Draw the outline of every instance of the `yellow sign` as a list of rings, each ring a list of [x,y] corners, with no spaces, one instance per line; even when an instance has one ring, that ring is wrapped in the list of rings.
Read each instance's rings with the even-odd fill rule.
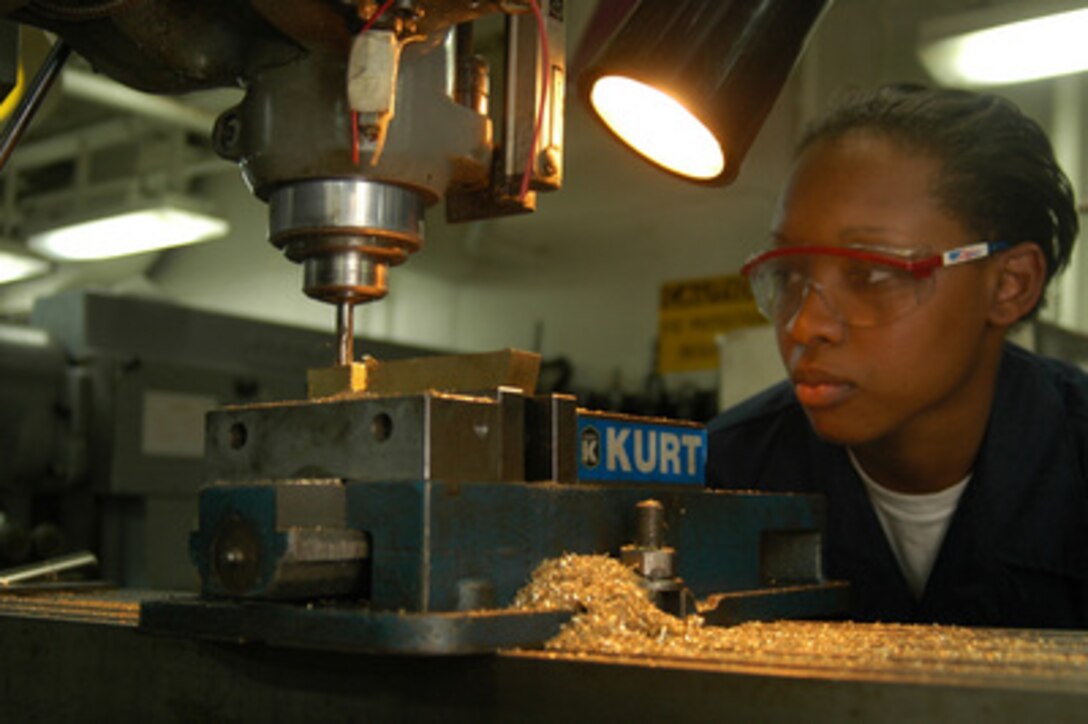
[[[718,364],[717,336],[727,331],[766,323],[756,306],[747,280],[738,275],[725,276],[666,283],[662,286],[659,309],[658,356],[658,372],[662,374],[717,368]]]

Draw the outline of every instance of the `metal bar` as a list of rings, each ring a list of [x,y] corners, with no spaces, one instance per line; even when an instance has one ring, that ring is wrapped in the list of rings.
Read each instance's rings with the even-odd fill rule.
[[[136,91],[108,78],[83,71],[69,69],[63,73],[61,86],[64,93],[72,97],[130,112],[198,134],[204,137],[210,137],[216,118],[216,113],[171,99]]]
[[[20,102],[13,113],[12,118],[0,137],[0,171],[4,167],[14,148],[29,125],[45,96],[64,65],[71,51],[70,47],[62,41],[58,41],[54,46],[38,71]]]
[[[0,572],[0,587],[6,587],[18,583],[34,579],[44,578],[50,575],[86,567],[98,565],[98,558],[92,553],[84,551],[53,558]]]

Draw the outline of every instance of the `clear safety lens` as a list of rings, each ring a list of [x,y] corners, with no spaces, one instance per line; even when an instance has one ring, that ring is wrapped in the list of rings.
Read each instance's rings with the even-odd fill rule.
[[[797,254],[768,259],[748,270],[749,278],[757,304],[764,315],[777,324],[788,324],[800,310],[808,294],[817,292],[843,323],[859,327],[875,326],[888,323],[905,315],[921,303],[932,288],[932,277],[919,279],[908,270],[874,260],[815,254]]]

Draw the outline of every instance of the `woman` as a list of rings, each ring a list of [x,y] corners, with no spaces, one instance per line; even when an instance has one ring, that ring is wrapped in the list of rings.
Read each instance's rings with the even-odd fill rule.
[[[771,232],[771,248],[744,266],[762,311],[774,322],[789,380],[720,415],[711,425],[707,480],[712,487],[823,493],[827,497],[826,574],[852,582],[853,619],[1042,627],[1080,627],[1088,624],[1088,378],[1070,366],[1036,357],[1005,342],[1008,329],[1035,313],[1048,283],[1067,262],[1078,228],[1070,184],[1057,165],[1044,132],[1009,103],[994,96],[896,85],[851,98],[815,124],[802,141]]]

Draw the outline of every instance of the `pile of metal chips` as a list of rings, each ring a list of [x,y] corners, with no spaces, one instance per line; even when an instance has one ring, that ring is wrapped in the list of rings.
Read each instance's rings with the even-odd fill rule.
[[[515,599],[514,607],[523,610],[573,609],[579,611],[557,636],[545,644],[546,649],[561,652],[706,660],[810,669],[905,671],[973,674],[994,673],[1065,678],[1088,669],[1088,636],[1068,633],[956,627],[949,626],[790,621],[748,623],[729,628],[706,626],[697,614],[680,620],[655,608],[634,572],[605,555],[568,555],[542,563]]]
[[[618,561],[603,555],[567,555],[541,563],[533,575],[531,582],[517,594],[513,607],[528,610],[569,609],[580,610],[557,636],[545,645],[549,650],[657,655],[690,650],[695,642],[693,636],[705,632],[700,618],[693,616],[682,620],[665,613],[654,606],[646,589],[641,586],[638,575]]]

